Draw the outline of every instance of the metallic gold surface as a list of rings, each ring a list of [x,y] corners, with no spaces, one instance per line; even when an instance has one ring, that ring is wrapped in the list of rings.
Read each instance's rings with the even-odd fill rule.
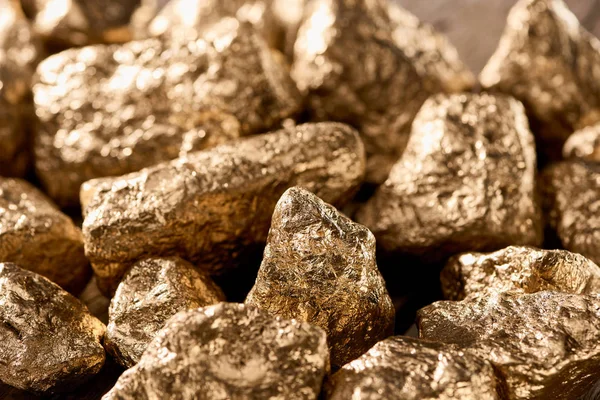
[[[221,303],[217,305],[179,313],[171,319],[148,348],[137,365],[123,374],[113,389],[102,400],[153,399],[193,400],[224,399],[262,399],[317,400],[324,376],[328,373],[329,363],[325,332],[307,323],[272,318],[262,310],[240,304]]]
[[[23,269],[12,263],[0,263],[0,376],[0,381],[15,387],[36,392],[55,392],[69,390],[100,371],[105,360],[105,353],[101,343],[105,330],[105,325],[91,315],[85,306],[78,300],[42,276]]]
[[[31,157],[29,148],[30,144],[27,122],[32,116],[30,93],[31,78],[40,56],[40,44],[20,10],[9,0],[0,0],[0,147],[0,176],[23,176],[27,169]]]
[[[506,399],[543,400],[552,399],[559,400],[576,399],[585,394],[598,379],[598,372],[600,365],[600,296],[569,294],[545,291],[532,294],[499,293],[492,289],[482,296],[471,296],[460,302],[447,301],[434,303],[418,312],[419,337],[460,346],[467,352],[488,360],[492,363],[506,391]]]
[[[506,28],[498,48],[480,75],[482,86],[492,91],[510,94],[523,102],[533,120],[532,124],[538,140],[538,150],[553,159],[559,158],[563,143],[573,131],[600,121],[600,41],[584,29],[562,0],[519,0],[509,15]]]
[[[465,253],[451,258],[442,271],[441,276],[442,290],[445,298],[452,300],[461,300],[472,294],[477,295],[485,292],[486,287],[502,292],[506,291],[526,293],[532,293],[547,290],[578,294],[583,293],[600,294],[600,267],[593,262],[581,255],[563,250],[542,250],[530,247],[510,246],[492,253]]]
[[[22,179],[0,178],[0,262],[13,262],[27,269],[43,275],[72,293],[79,293],[85,286],[91,274],[89,263],[85,257],[82,234],[69,217],[64,214],[41,192]]]
[[[547,213],[550,224],[557,234],[565,249],[582,254],[596,263],[600,263],[600,165],[596,164],[573,161],[567,161],[550,166],[543,172],[540,186],[543,191],[544,207]]]
[[[536,155],[533,140],[522,104],[512,98],[501,96],[463,94],[459,95],[436,95],[427,101],[415,119],[408,145],[402,157],[395,165],[388,179],[357,215],[357,221],[370,228],[382,250],[415,255],[429,261],[437,261],[459,252],[474,250],[492,250],[512,244],[539,245],[542,240],[541,214],[535,196]]]
[[[192,36],[200,34],[224,17],[234,17],[240,21],[252,24],[263,36],[272,48],[291,52],[297,29],[301,19],[305,3],[309,0],[171,0],[152,21],[149,27],[150,36],[177,37]]]
[[[81,184],[88,179],[125,174],[245,135],[267,131],[300,109],[298,91],[283,65],[273,57],[265,42],[247,25],[240,25],[235,19],[226,19],[206,32],[203,39],[162,42],[154,39],[109,46],[95,46],[69,50],[48,58],[38,68],[39,77],[34,89],[36,112],[40,120],[36,136],[36,169],[47,191],[61,205],[76,204]]]
[[[491,365],[478,357],[465,353],[455,346],[399,336],[389,338],[378,343],[364,355],[348,364],[330,378],[326,385],[326,400],[457,400],[461,399],[496,400],[501,399],[496,389],[498,382]]]
[[[147,26],[158,10],[158,0],[153,0],[21,0],[21,4],[25,12],[32,21],[34,29],[48,42],[61,46],[79,46],[96,43],[122,43],[144,34]]]
[[[579,159],[590,162],[600,162],[600,124],[596,124],[582,129],[573,133],[567,140],[563,148],[563,157],[569,159]]]
[[[363,354],[376,343],[393,333],[394,321],[394,308],[375,260],[375,239],[369,230],[342,215],[334,208],[306,190],[295,187],[287,190],[276,205],[262,263],[254,286],[248,295],[246,303],[260,308],[275,316],[305,321],[322,328],[327,332],[332,365],[337,368]]]
[[[128,368],[136,364],[149,344],[163,327],[167,320],[178,312],[211,305],[225,300],[223,293],[207,275],[195,269],[193,265],[181,259],[174,257],[172,258],[149,258],[134,264],[124,277],[111,301],[109,312],[109,322],[104,343],[106,349],[119,363]]]
[[[475,79],[459,59],[455,49],[429,26],[421,23],[413,16],[388,0],[317,0],[309,3],[295,46],[292,74],[302,92],[308,93],[308,104],[313,117],[318,120],[336,120],[355,125],[364,139],[368,157],[367,180],[378,183],[383,182],[406,145],[412,121],[422,104],[431,94],[444,91],[460,91],[470,89]]]
[[[194,153],[179,159],[121,177],[100,179],[88,182],[88,197],[83,228],[87,255],[92,263],[101,289],[106,292],[115,289],[127,266],[140,259],[149,257],[178,255],[204,270],[215,273],[238,265],[247,249],[266,240],[272,213],[280,196],[287,188],[297,185],[310,190],[326,201],[338,204],[351,198],[363,178],[365,165],[363,145],[356,131],[346,125],[334,123],[301,125],[219,146],[213,149]]]

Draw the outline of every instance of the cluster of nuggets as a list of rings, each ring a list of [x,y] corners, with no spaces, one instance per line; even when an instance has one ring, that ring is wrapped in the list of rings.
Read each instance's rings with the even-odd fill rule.
[[[600,41],[586,32],[561,0],[519,0],[512,10],[499,47],[476,81],[447,39],[389,0],[173,0],[161,9],[158,1],[0,0],[0,381],[41,395],[68,392],[100,372],[108,354],[127,369],[103,400],[148,399],[578,399],[600,379],[600,209]],[[376,261],[376,250],[401,269],[442,264],[441,287],[445,298],[418,311],[419,339],[393,335],[395,309]],[[256,280],[244,303],[229,303],[213,277],[250,268],[252,251],[265,248]],[[99,289],[111,299],[107,326],[91,314],[77,298],[93,274]],[[84,218],[81,230],[60,208],[80,207]],[[559,240],[563,250],[542,250],[545,232]],[[44,193],[21,178],[32,168]],[[355,196],[361,190],[372,195],[360,203]]]

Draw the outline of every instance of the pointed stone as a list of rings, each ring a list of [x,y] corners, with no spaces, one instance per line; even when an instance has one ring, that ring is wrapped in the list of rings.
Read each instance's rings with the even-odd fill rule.
[[[321,327],[327,332],[332,364],[339,367],[361,355],[376,343],[393,333],[394,317],[394,308],[375,260],[375,239],[369,230],[342,215],[333,207],[306,190],[296,187],[287,190],[278,202],[274,212],[262,263],[254,286],[245,301],[281,318],[302,320]]]
[[[382,251],[414,255],[425,261],[438,261],[459,252],[496,249],[511,245],[540,245],[542,241],[542,227],[541,214],[535,192],[536,160],[534,142],[522,104],[509,97],[484,94],[461,94],[457,95],[438,95],[431,98],[424,104],[413,124],[411,137],[402,158],[396,163],[388,179],[357,215],[357,220],[372,230]]]
[[[220,146],[210,150],[193,153],[180,159],[121,177],[89,181],[83,226],[86,252],[92,263],[101,289],[105,292],[113,291],[127,268],[140,259],[152,256],[180,256],[207,272],[218,273],[240,264],[248,250],[265,242],[275,204],[287,188],[297,185],[307,188],[329,202],[340,203],[350,199],[362,181],[365,166],[363,145],[356,131],[345,125],[332,123],[302,125]]]
[[[580,295],[546,291],[529,294],[489,291],[480,296],[471,296],[460,302],[445,301],[435,303],[420,310],[418,314],[418,325],[421,338],[460,346],[467,352],[492,362],[505,390],[505,398],[529,400],[555,399],[560,400],[577,399],[584,395],[599,378],[600,360],[600,295]]]
[[[295,47],[292,75],[301,90],[308,95],[308,105],[313,118],[317,120],[333,120],[349,123],[359,130],[364,140],[368,157],[367,180],[380,184],[386,179],[391,167],[405,148],[412,121],[422,104],[430,95],[440,92],[458,92],[469,89],[476,80],[459,59],[456,49],[430,26],[419,22],[417,18],[388,0],[318,0],[309,3],[299,31]]]
[[[563,143],[573,131],[600,121],[600,41],[581,26],[579,22],[562,0],[519,0],[510,12],[504,34],[496,51],[480,75],[480,80],[484,88],[490,91],[510,94],[523,102],[532,120],[532,127],[538,142],[538,151],[552,159],[560,158]]]
[[[109,312],[109,322],[104,343],[107,350],[119,363],[128,368],[136,364],[149,344],[163,327],[168,319],[179,312],[206,306],[225,300],[223,293],[206,274],[199,271],[191,264],[174,256],[173,258],[150,258],[136,263],[125,275],[111,301]]]
[[[0,344],[0,381],[20,389],[41,393],[69,391],[100,371],[105,361],[105,351],[100,343],[105,332],[105,326],[89,313],[88,309],[78,300],[45,278],[37,274],[23,269],[12,263],[0,263]]]
[[[84,253],[83,238],[80,229],[76,227],[71,219],[60,211],[43,193],[24,180],[0,177],[0,261],[13,262],[24,268],[45,276],[65,289],[76,294],[82,291],[91,275],[91,269]]]
[[[204,399],[269,399],[314,400],[318,398],[323,380],[328,372],[329,364],[325,331],[306,323],[275,318],[256,308],[239,304],[221,303],[217,305],[179,313],[171,319],[148,348],[138,364],[124,373],[110,392],[104,396],[103,400],[153,399],[170,398],[181,400]]]
[[[444,268],[441,274],[442,290],[446,299],[455,300],[461,300],[470,295],[477,295],[485,292],[486,287],[500,292],[509,291],[513,292],[530,293],[547,290],[578,294],[584,293],[595,294],[600,294],[600,267],[582,255],[563,250],[543,250],[530,247],[510,246],[492,253],[465,253],[451,258]]]
[[[225,19],[207,31],[201,40],[186,38],[166,42],[154,39],[131,42],[123,45],[91,46],[61,52],[43,61],[38,68],[38,78],[33,89],[36,112],[40,122],[37,126],[35,151],[37,172],[49,195],[61,205],[78,204],[80,185],[87,180],[101,177],[122,175],[250,134],[261,133],[277,127],[283,119],[293,116],[300,108],[299,94],[283,63],[272,55],[264,40],[249,25],[241,25],[234,19]]]
[[[458,346],[449,345],[406,337],[397,336],[380,341],[364,355],[346,365],[328,380],[325,391],[327,400],[367,399],[372,400],[454,400],[464,399],[495,400],[501,399],[497,391],[499,384],[491,364],[473,355],[464,353]]]

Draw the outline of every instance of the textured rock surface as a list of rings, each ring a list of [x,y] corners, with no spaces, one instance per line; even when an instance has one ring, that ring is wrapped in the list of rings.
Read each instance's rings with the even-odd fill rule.
[[[81,0],[21,0],[23,9],[32,22],[35,29],[45,40],[60,46],[79,46],[94,43],[120,43],[128,41],[135,37],[137,33],[144,28],[156,13],[159,0],[97,0],[93,1]]]
[[[533,127],[539,142],[539,150],[553,159],[560,156],[563,143],[573,131],[600,121],[600,41],[584,29],[562,0],[520,0],[511,11],[505,32],[497,50],[481,73],[480,79],[484,87],[491,90],[510,94],[523,102],[534,120]]]
[[[564,247],[568,250],[582,254],[596,263],[600,263],[600,165],[575,162],[562,162],[551,166],[543,172],[541,187],[543,191],[544,206],[548,215],[550,224],[556,231]]]
[[[384,181],[391,167],[405,147],[411,123],[422,104],[430,94],[445,91],[460,91],[470,88],[474,82],[473,76],[460,61],[455,49],[429,26],[421,24],[416,18],[393,3],[382,0],[320,0],[310,3],[299,31],[295,49],[295,57],[292,74],[302,92],[308,92],[308,103],[314,118],[321,120],[339,120],[356,126],[363,136],[369,160],[367,179],[377,183]]]
[[[366,400],[447,400],[465,399],[496,400],[501,398],[496,389],[498,382],[491,365],[479,358],[462,352],[455,346],[398,336],[379,342],[366,354],[346,365],[329,379],[326,386],[326,399],[333,400],[361,399]]]
[[[576,399],[585,394],[598,379],[598,369],[600,365],[600,348],[597,343],[600,338],[600,295],[579,295],[545,291],[532,294],[502,293],[491,290],[484,295],[469,298],[460,302],[437,302],[419,311],[418,321],[421,338],[459,345],[470,352],[488,360],[493,364],[506,389],[508,398],[533,400],[544,399]]]
[[[393,333],[394,307],[385,287],[385,283],[377,267],[375,257],[375,239],[368,229],[351,221],[313,194],[300,188],[291,188],[285,192],[275,207],[263,260],[254,286],[245,302],[263,309],[272,315],[305,321],[323,328],[327,333],[332,365],[339,367],[361,355],[376,343]]]
[[[502,96],[460,94],[462,95],[437,95],[427,101],[415,119],[407,148],[402,157],[395,165],[388,179],[358,214],[358,221],[370,228],[382,250],[416,255],[430,261],[437,260],[462,251],[500,248],[510,244],[539,245],[542,239],[541,214],[535,198],[536,157],[533,140],[522,105],[517,100]]]
[[[0,144],[0,176],[23,176],[26,170],[30,159],[28,133],[26,120],[32,116],[30,93],[31,78],[40,54],[40,46],[28,23],[18,8],[9,0],[0,0]]]
[[[362,180],[365,165],[363,144],[355,131],[347,126],[335,123],[302,125],[224,145],[121,177],[88,182],[86,216],[83,225],[86,253],[92,262],[100,287],[104,290],[115,288],[126,267],[142,257],[178,255],[210,273],[233,267],[248,248],[266,240],[272,213],[280,196],[287,188],[297,185],[310,190],[328,202],[339,203],[350,198]]]
[[[568,138],[563,148],[563,157],[570,159],[579,159],[590,162],[600,162],[600,124],[596,124],[575,132]]]
[[[110,400],[169,398],[175,400],[202,399],[317,399],[323,379],[328,371],[329,364],[325,333],[321,329],[306,323],[272,318],[262,310],[240,304],[222,303],[217,305],[180,313],[171,319],[146,351],[138,364],[123,374],[115,386],[103,399]]]
[[[45,276],[72,293],[77,293],[83,289],[91,274],[90,266],[84,254],[83,239],[81,232],[66,215],[61,212],[44,194],[22,179],[0,178],[0,261],[17,263],[22,267]]]
[[[105,332],[105,326],[88,312],[87,308],[78,300],[42,276],[23,269],[12,263],[0,263],[0,353],[0,380],[17,388],[39,392],[70,390],[75,386],[100,371],[105,359],[105,352],[100,342]]]
[[[146,348],[169,318],[178,312],[206,306],[225,300],[222,292],[207,275],[196,270],[194,266],[178,258],[150,258],[134,264],[124,277],[111,301],[105,344],[106,350],[115,357],[117,361],[126,367],[131,367],[138,362]]]
[[[46,59],[38,68],[39,78],[34,87],[36,111],[40,121],[36,136],[36,168],[49,194],[61,204],[76,204],[81,184],[88,179],[125,174],[248,134],[266,131],[299,110],[299,96],[293,82],[282,64],[272,57],[266,44],[248,25],[240,25],[235,19],[227,19],[213,27],[203,38],[188,45],[188,41],[163,42],[153,39],[112,46],[93,46],[65,51]]]
[[[234,17],[243,22],[251,23],[265,38],[271,46],[278,49],[291,51],[296,32],[302,16],[304,4],[309,0],[171,0],[161,12],[154,18],[149,27],[150,35],[155,36],[165,36],[172,37],[198,34],[224,17]]]
[[[600,267],[582,255],[562,250],[542,250],[530,247],[511,246],[492,253],[465,253],[451,258],[444,268],[441,274],[442,290],[446,299],[455,300],[463,300],[467,295],[484,293],[486,287],[502,292],[507,291],[527,293],[549,290],[577,294],[581,293],[600,294]]]

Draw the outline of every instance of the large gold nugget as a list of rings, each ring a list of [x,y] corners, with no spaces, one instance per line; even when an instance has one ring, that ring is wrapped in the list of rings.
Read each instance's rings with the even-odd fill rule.
[[[532,293],[545,290],[551,290],[577,294],[581,293],[600,294],[600,268],[594,262],[579,254],[563,250],[542,250],[530,247],[510,246],[504,249],[491,253],[465,253],[451,258],[444,268],[441,274],[441,280],[442,288],[445,298],[452,300],[461,300],[472,294],[482,294],[487,287],[499,291],[507,291],[527,293]]]
[[[412,132],[406,151],[393,169],[387,181],[378,190],[373,198],[359,211],[358,222],[370,227],[383,251],[416,255],[427,261],[437,261],[455,253],[472,250],[497,249],[511,244],[538,245],[542,242],[541,213],[535,199],[536,156],[534,142],[522,104],[514,99],[503,96],[461,94],[457,95],[437,95],[427,101],[414,121]]]
[[[234,17],[243,22],[251,23],[263,36],[271,47],[287,52],[291,51],[295,37],[303,12],[305,3],[310,0],[171,0],[152,21],[148,28],[151,36],[176,37],[193,36],[199,34],[223,17]]]
[[[596,164],[573,161],[568,161],[552,165],[543,172],[541,187],[544,193],[545,209],[549,216],[550,225],[554,228],[565,249],[582,254],[598,264],[600,263],[600,164]]]
[[[158,11],[158,0],[21,0],[22,8],[32,21],[34,28],[45,40],[53,45],[64,46],[79,46],[96,43],[123,43],[145,34],[146,26]]]
[[[590,162],[595,162],[600,163],[600,123],[582,129],[573,133],[567,140],[563,148],[563,157],[569,159],[578,159]]]
[[[63,205],[77,203],[80,186],[84,181],[98,177],[122,175],[245,135],[267,131],[300,109],[298,91],[282,64],[273,57],[265,42],[247,25],[241,25],[234,19],[226,19],[207,32],[205,38],[194,41],[174,41],[164,42],[154,39],[110,46],[95,46],[65,51],[44,61],[38,68],[39,78],[34,88],[36,112],[40,120],[35,145],[37,171],[50,196]]]
[[[0,345],[0,381],[20,389],[43,393],[69,391],[100,371],[105,361],[105,352],[101,344],[105,329],[104,324],[90,314],[87,308],[77,299],[40,275],[25,270],[12,263],[0,263]]]
[[[540,152],[554,159],[559,158],[563,142],[573,131],[594,123],[600,120],[600,42],[582,27],[562,0],[520,0],[510,12],[505,31],[498,48],[482,72],[480,78],[483,86],[490,90],[510,94],[523,102],[532,118],[532,126],[537,138]]]
[[[178,400],[247,399],[317,400],[323,380],[329,371],[329,361],[325,332],[321,329],[304,322],[276,318],[261,310],[241,304],[221,303],[216,305],[179,313],[169,320],[164,328],[150,345],[137,365],[124,373],[110,392],[104,396],[102,400],[174,399]]]
[[[336,123],[304,124],[303,125],[217,147],[118,178],[107,178],[86,183],[89,199],[86,203],[83,227],[87,255],[92,262],[101,289],[106,292],[115,289],[127,266],[139,259],[151,256],[177,255],[208,271],[215,273],[234,266],[249,248],[266,240],[273,211],[279,198],[287,188],[297,185],[308,189],[326,201],[338,204],[350,198],[362,180],[365,168],[364,149],[357,132],[345,125]]]
[[[19,179],[0,178],[0,261],[17,263],[22,267],[43,275],[72,293],[79,293],[85,286],[91,274],[90,266],[84,254],[83,240],[81,232],[66,215],[61,212],[47,197],[27,182]]]
[[[354,125],[362,133],[368,157],[367,180],[380,184],[385,180],[392,166],[405,148],[412,121],[424,101],[433,93],[469,90],[475,79],[458,58],[458,54],[452,45],[429,26],[420,23],[415,17],[388,0],[317,0],[310,3],[296,41],[292,74],[302,92],[307,92],[309,107],[315,119],[341,121]]]
[[[225,300],[223,293],[206,274],[199,271],[192,265],[176,257],[171,258],[149,258],[134,264],[124,277],[111,301],[109,312],[109,323],[104,344],[108,352],[112,354],[119,363],[126,367],[131,367],[137,363],[148,345],[154,338],[159,330],[163,328],[167,320],[178,312],[211,305]]]
[[[346,400],[350,399],[379,400],[458,400],[462,399],[493,400],[501,399],[497,391],[498,382],[491,364],[477,357],[463,352],[456,346],[397,336],[379,342],[364,355],[346,365],[328,380],[325,391],[327,400]]]
[[[375,259],[375,239],[367,228],[353,222],[313,194],[301,188],[291,188],[285,192],[275,207],[262,263],[254,286],[245,301],[281,318],[302,320],[321,327],[327,332],[332,365],[337,368],[363,354],[376,343],[393,333],[395,311]]]
[[[600,296],[569,294],[543,291],[532,294],[521,294],[489,290],[484,296],[471,296],[461,302],[447,301],[434,303],[418,312],[418,324],[421,338],[459,345],[468,353],[472,353],[490,361],[498,372],[506,391],[506,398],[517,400],[568,400],[581,398],[599,378],[600,360]]]
[[[29,164],[30,158],[28,131],[25,120],[32,118],[31,98],[30,93],[31,78],[40,55],[40,44],[32,33],[30,26],[18,8],[9,0],[0,0],[0,176],[23,176]]]

